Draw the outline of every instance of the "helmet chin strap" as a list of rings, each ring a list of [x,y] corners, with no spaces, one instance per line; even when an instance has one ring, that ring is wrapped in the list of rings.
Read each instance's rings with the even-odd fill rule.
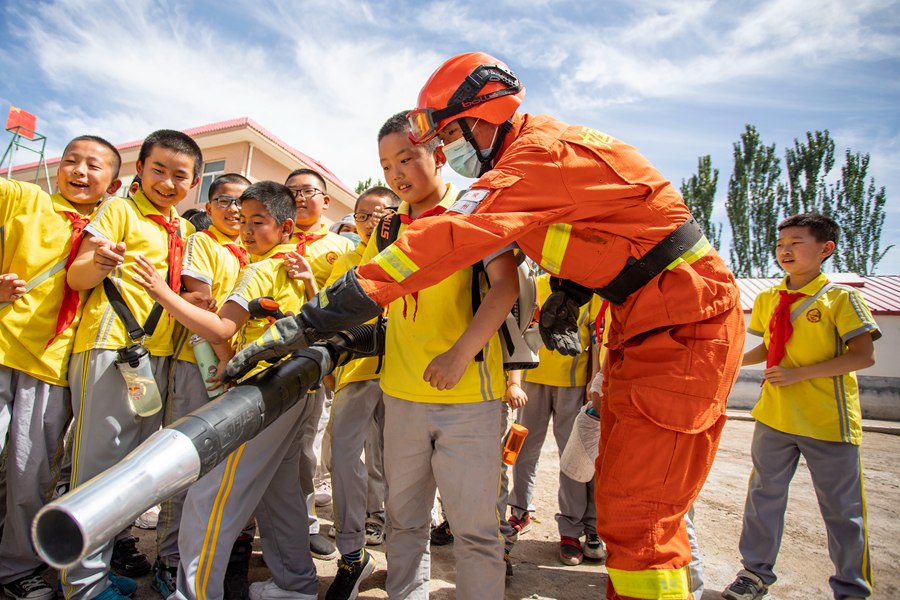
[[[459,123],[460,129],[465,139],[472,145],[476,152],[476,156],[481,166],[479,173],[479,177],[483,175],[493,168],[493,161],[497,154],[505,139],[506,135],[512,126],[511,119],[498,126],[495,131],[494,138],[490,151],[486,157],[483,157],[480,147],[476,140],[472,130],[475,129],[469,127],[465,119],[459,119]]]

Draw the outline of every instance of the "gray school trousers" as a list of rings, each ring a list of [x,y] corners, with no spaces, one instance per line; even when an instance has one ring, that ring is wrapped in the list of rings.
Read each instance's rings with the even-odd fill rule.
[[[754,431],[751,449],[753,467],[748,488],[739,548],[743,566],[769,584],[776,582],[774,567],[781,542],[790,483],[794,476],[801,454],[806,461],[824,520],[827,533],[829,553],[836,573],[828,579],[836,598],[871,596],[872,578],[865,513],[860,447],[851,443],[831,442],[781,432],[757,421]]]

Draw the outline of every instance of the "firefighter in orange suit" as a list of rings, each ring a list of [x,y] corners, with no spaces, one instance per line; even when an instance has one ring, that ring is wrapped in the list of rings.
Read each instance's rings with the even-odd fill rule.
[[[688,598],[690,550],[682,518],[697,496],[709,472],[725,420],[726,399],[739,370],[745,329],[734,277],[700,231],[675,188],[637,150],[598,130],[565,124],[548,116],[516,113],[525,91],[514,74],[501,61],[480,52],[452,57],[436,70],[419,94],[418,107],[409,114],[414,142],[425,142],[439,135],[448,164],[462,175],[478,178],[445,214],[411,223],[402,237],[367,264],[344,276],[303,307],[299,316],[278,321],[265,341],[232,359],[225,374],[231,377],[258,360],[273,359],[373,317],[391,300],[429,286],[512,242],[554,276],[552,293],[542,307],[540,323],[544,344],[565,354],[580,351],[576,321],[580,307],[596,292],[612,302],[596,489],[598,532],[608,545],[609,598]]]

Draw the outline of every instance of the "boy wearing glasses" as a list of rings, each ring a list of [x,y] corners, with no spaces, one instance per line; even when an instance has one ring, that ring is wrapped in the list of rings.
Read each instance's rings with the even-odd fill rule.
[[[212,221],[211,227],[187,237],[182,263],[183,297],[196,306],[213,311],[221,306],[237,282],[240,272],[248,263],[248,254],[240,240],[241,210],[240,196],[251,182],[237,173],[227,173],[215,179],[210,186],[205,211]],[[170,372],[168,398],[162,424],[167,426],[206,403],[209,399],[204,375],[200,372],[189,340],[193,333],[179,324],[174,335],[174,354],[176,358]],[[162,503],[157,528],[157,557],[151,586],[166,598],[174,592],[179,558],[178,537],[185,492]]]
[[[331,275],[334,264],[338,257],[353,250],[353,243],[342,236],[330,231],[322,217],[330,202],[324,178],[315,170],[302,168],[294,171],[286,178],[285,185],[294,194],[296,210],[295,230],[291,241],[297,243],[296,250],[310,265],[318,287],[322,287]],[[333,385],[329,385],[330,377],[323,386],[312,392],[308,401],[314,402],[317,407],[313,414],[312,423],[304,423],[303,438],[304,447],[301,456],[301,482],[308,506],[310,547],[312,555],[319,559],[327,560],[337,557],[336,546],[320,532],[320,524],[315,512],[317,484],[321,485],[325,475],[324,469],[318,470],[319,458],[323,457],[322,464],[329,462],[330,443],[326,442],[323,449],[323,441],[330,414]]]

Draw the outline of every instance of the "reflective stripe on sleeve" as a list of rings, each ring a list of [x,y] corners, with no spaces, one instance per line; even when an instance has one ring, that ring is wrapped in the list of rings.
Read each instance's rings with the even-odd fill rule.
[[[405,279],[417,271],[419,268],[412,260],[395,246],[391,245],[373,258],[372,260],[388,274],[393,279],[398,283],[402,283]]]
[[[666,270],[671,270],[681,263],[684,262],[691,264],[695,262],[708,253],[712,247],[706,236],[702,236],[694,245],[679,256],[666,267]]]
[[[548,271],[554,274],[560,274],[561,264],[571,235],[572,225],[563,223],[557,223],[550,226],[546,235],[542,248],[540,264]]]
[[[634,598],[653,600],[682,600],[690,597],[691,593],[688,566],[681,569],[652,569],[637,571],[627,571],[611,568],[607,568],[609,576],[618,595]]]

